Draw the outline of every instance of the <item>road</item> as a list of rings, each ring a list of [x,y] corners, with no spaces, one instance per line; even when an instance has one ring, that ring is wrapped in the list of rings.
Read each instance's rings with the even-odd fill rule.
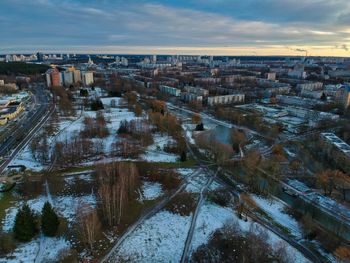
[[[8,165],[17,155],[30,141],[33,137],[43,126],[49,118],[55,109],[54,105],[50,104],[49,100],[48,95],[44,89],[44,86],[39,84],[34,88],[36,100],[38,104],[33,111],[29,111],[27,116],[26,116],[25,120],[21,120],[16,129],[12,131],[11,135],[2,142],[0,146],[0,156],[5,156],[0,166],[0,175]]]
[[[220,168],[219,167],[217,171],[214,176],[210,170],[207,172],[210,176],[207,181],[207,182],[202,188],[200,192],[200,194],[196,207],[196,209],[192,218],[189,231],[186,240],[182,256],[180,262],[183,263],[188,261],[189,255],[190,250],[194,232],[199,212],[205,199],[205,195],[207,192],[208,188],[211,184],[215,178]]]

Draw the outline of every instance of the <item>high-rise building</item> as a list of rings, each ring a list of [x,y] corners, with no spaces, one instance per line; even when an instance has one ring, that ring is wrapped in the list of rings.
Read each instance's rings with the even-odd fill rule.
[[[49,69],[46,73],[47,86],[49,87],[54,86],[61,86],[62,84],[61,74],[58,70],[57,68],[52,68],[54,69]]]
[[[343,108],[348,108],[350,105],[350,85],[343,85],[336,93],[336,100],[341,104],[345,107]]]
[[[84,86],[86,86],[90,85],[94,83],[93,72],[83,72],[82,75],[82,79]]]
[[[74,70],[73,73],[73,79],[74,83],[76,83],[81,82],[82,78],[81,80],[81,74],[80,70]]]
[[[68,86],[73,84],[74,83],[73,76],[73,72],[71,71],[65,71],[67,72],[63,72],[63,75],[64,85]]]

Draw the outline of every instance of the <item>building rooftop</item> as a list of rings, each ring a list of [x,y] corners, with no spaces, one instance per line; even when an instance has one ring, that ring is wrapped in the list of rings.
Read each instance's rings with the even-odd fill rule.
[[[333,133],[321,133],[322,136],[334,145],[340,150],[347,155],[350,156],[350,145],[345,142]]]

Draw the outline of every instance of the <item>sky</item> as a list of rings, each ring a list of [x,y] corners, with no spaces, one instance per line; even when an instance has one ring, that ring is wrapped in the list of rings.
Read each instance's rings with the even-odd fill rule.
[[[188,54],[211,55],[275,55],[350,56],[350,0],[185,0],[156,0],[152,1],[140,0],[0,0],[0,53],[28,53],[40,51],[45,52],[66,53],[135,54]]]

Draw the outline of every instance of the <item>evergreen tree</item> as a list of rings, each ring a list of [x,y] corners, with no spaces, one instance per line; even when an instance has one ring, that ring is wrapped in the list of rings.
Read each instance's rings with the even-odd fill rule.
[[[195,130],[198,131],[204,131],[204,127],[203,123],[199,123],[201,124],[197,124]]]
[[[181,162],[185,162],[187,160],[187,156],[185,151],[184,150],[181,154],[180,159]]]
[[[36,217],[27,204],[24,204],[20,210],[18,212],[15,219],[14,229],[13,229],[15,237],[18,240],[24,242],[30,241],[35,235],[37,232]]]
[[[41,228],[44,235],[49,236],[55,236],[57,232],[59,224],[59,220],[57,215],[49,202],[46,202],[43,207],[42,211],[41,220]]]

